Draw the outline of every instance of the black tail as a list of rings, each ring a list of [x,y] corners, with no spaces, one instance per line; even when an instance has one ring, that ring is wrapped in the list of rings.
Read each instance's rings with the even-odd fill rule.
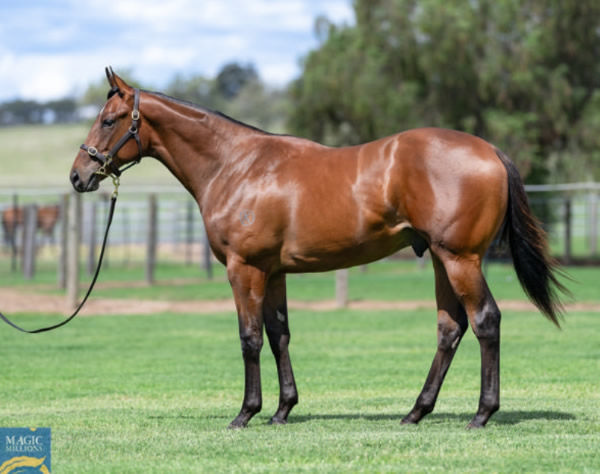
[[[502,152],[497,149],[497,154],[507,171],[509,192],[507,213],[502,240],[508,240],[514,266],[521,285],[526,293],[543,314],[560,328],[559,319],[563,312],[563,307],[558,296],[558,291],[568,295],[569,291],[557,280],[557,273],[560,273],[557,262],[549,256],[548,252],[546,235],[539,222],[531,212],[522,180],[514,163]]]

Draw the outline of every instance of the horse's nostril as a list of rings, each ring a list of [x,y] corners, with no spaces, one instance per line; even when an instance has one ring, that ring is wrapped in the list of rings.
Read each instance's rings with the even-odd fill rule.
[[[73,186],[75,190],[79,192],[83,191],[83,183],[81,179],[80,178],[79,173],[75,170],[73,170],[70,175],[70,179]]]

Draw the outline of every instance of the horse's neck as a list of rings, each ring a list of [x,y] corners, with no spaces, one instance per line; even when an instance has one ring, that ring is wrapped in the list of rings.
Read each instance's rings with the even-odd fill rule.
[[[153,96],[149,119],[153,128],[151,149],[151,155],[161,161],[195,198],[200,203],[203,194],[211,180],[226,166],[236,159],[240,148],[238,144],[254,131],[231,121],[214,113],[171,101],[167,99]]]

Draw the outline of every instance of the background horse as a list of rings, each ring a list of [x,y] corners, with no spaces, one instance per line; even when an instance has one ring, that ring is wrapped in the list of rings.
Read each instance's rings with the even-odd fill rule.
[[[60,214],[60,206],[56,205],[48,205],[37,208],[36,229],[41,231],[43,236],[46,236],[48,240],[52,243],[54,242],[54,230]],[[23,207],[9,207],[2,212],[2,223],[4,242],[6,246],[10,246],[14,239],[19,228],[23,226],[24,212]]]
[[[403,423],[416,423],[433,409],[442,382],[463,335],[470,324],[481,347],[481,391],[478,410],[468,426],[481,428],[499,407],[499,369],[500,313],[481,271],[482,258],[494,237],[500,233],[509,243],[518,278],[531,299],[550,320],[557,324],[560,306],[555,289],[563,289],[553,273],[554,262],[548,257],[545,235],[530,212],[523,185],[515,166],[501,151],[483,140],[464,133],[438,129],[416,129],[354,147],[330,148],[305,139],[269,134],[212,111],[156,93],[133,89],[107,68],[111,89],[107,102],[94,123],[69,175],[74,187],[79,192],[96,190],[104,176],[119,174],[119,167],[151,155],[162,162],[194,197],[203,216],[212,252],[226,266],[236,305],[245,374],[245,391],[241,411],[229,426],[242,428],[262,407],[259,359],[265,329],[276,362],[280,387],[279,405],[270,422],[284,424],[298,397],[288,349],[290,339],[285,282],[286,273],[325,271],[372,262],[410,245],[419,256],[429,249],[433,261],[438,318],[438,348],[421,394]]]

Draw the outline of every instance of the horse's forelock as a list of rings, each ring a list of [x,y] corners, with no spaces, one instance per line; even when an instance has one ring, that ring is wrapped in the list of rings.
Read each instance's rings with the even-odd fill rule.
[[[107,100],[111,98],[114,95],[118,93],[120,97],[121,95],[121,98],[123,94],[122,93],[118,87],[114,86],[109,91],[107,95]]]

